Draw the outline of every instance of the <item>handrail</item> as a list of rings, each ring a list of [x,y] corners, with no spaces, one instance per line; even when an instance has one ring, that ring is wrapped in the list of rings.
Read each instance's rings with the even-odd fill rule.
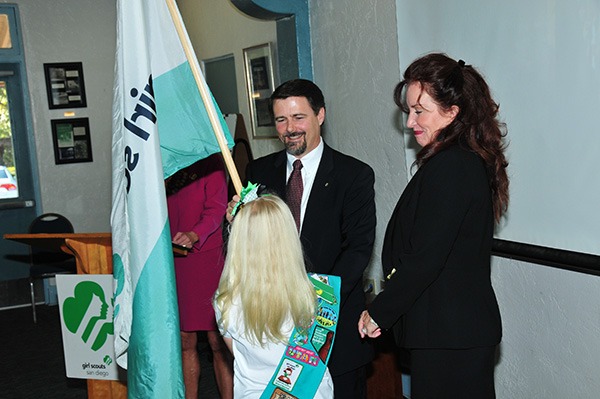
[[[492,246],[492,254],[503,257],[513,259],[584,273],[596,275],[600,275],[600,256],[584,253],[541,246],[498,239],[494,239]]]
[[[35,205],[35,201],[33,200],[20,200],[16,201],[10,201],[12,202],[4,201],[0,201],[0,210],[14,209],[25,208],[34,207]]]

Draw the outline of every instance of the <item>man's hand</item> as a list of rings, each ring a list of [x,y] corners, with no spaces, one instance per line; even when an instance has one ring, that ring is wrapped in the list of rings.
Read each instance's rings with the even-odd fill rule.
[[[231,200],[228,204],[226,215],[226,218],[230,224],[232,222],[233,218],[231,214],[235,206],[240,200],[240,196],[236,194],[236,195],[233,196]]]

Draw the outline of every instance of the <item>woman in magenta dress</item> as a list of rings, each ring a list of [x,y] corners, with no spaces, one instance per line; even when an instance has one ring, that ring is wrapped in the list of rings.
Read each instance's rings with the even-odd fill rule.
[[[222,231],[221,226],[227,205],[227,186],[223,164],[220,154],[216,154],[176,173],[166,181],[167,198],[170,226],[173,243],[190,248],[188,256],[175,256],[175,269],[180,320],[183,371],[186,394],[186,398],[198,398],[198,383],[200,375],[200,364],[197,348],[197,331],[206,331],[208,342],[213,353],[213,366],[218,387],[222,398],[232,398],[232,376],[231,359],[217,328],[212,302],[212,298],[217,287],[224,263]]]

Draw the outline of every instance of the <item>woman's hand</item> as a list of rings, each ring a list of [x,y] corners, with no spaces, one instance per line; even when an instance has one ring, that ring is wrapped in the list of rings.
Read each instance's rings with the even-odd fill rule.
[[[191,249],[192,247],[199,239],[196,233],[192,231],[188,232],[179,232],[173,237],[172,242],[175,244],[183,246],[183,247]]]
[[[358,322],[358,330],[362,339],[366,336],[371,338],[375,338],[381,335],[382,332],[381,329],[376,322],[372,319],[367,310],[362,312]]]

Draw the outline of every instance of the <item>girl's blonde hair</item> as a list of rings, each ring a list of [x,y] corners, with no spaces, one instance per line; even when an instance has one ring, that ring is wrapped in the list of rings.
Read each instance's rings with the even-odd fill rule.
[[[286,342],[288,337],[283,335],[281,329],[290,317],[296,327],[307,329],[310,325],[314,316],[316,304],[316,293],[307,276],[302,249],[295,223],[288,206],[276,195],[266,195],[246,204],[238,212],[232,224],[227,249],[227,256],[215,298],[216,307],[221,311],[220,323],[226,331],[230,323],[244,323],[246,339],[262,346],[267,342]],[[230,320],[230,311],[234,301],[241,303],[242,313],[242,320]]]

